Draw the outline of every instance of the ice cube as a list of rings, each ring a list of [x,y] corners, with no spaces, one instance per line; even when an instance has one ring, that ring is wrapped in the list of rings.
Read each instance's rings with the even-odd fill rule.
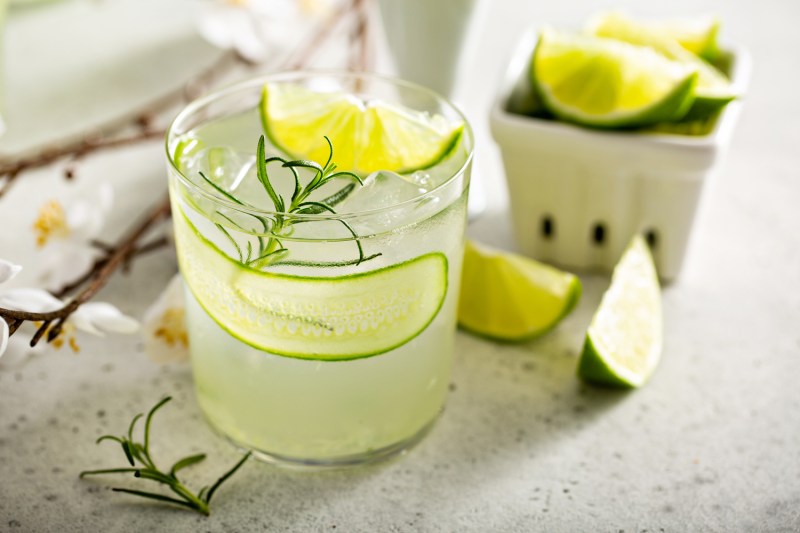
[[[337,213],[353,213],[390,207],[418,197],[426,192],[425,189],[401,176],[387,171],[379,171],[371,174],[365,178],[363,186],[357,186],[349,196],[336,207]]]
[[[218,196],[225,196],[199,176],[200,171],[217,186],[246,204],[269,211],[275,208],[264,187],[257,177],[256,159],[254,154],[239,152],[230,147],[212,147],[201,150],[184,165],[185,172],[196,184]],[[294,188],[294,178],[289,169],[284,168],[278,163],[270,163],[267,168],[270,181],[277,193],[289,199]]]
[[[183,162],[183,170],[185,175],[202,187],[206,189],[212,188],[199,176],[201,172],[211,181],[225,191],[233,191],[240,186],[248,172],[254,167],[255,157],[251,155],[237,152],[229,147],[213,147],[200,150],[194,155]]]

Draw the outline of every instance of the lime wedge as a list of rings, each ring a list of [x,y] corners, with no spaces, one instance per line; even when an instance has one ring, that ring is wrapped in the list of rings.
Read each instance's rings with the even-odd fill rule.
[[[339,92],[316,92],[300,85],[267,83],[264,87],[260,107],[264,130],[274,145],[292,157],[325,162],[329,149],[323,136],[329,137],[336,151],[336,162],[340,168],[364,174],[379,170],[386,170],[401,173],[431,167],[446,157],[460,141],[464,123],[451,121],[440,115],[432,115],[377,100],[363,100],[352,94]]]
[[[697,75],[693,68],[667,58],[653,50],[612,39],[561,33],[546,29],[540,37],[533,55],[531,73],[534,87],[552,113],[562,119],[593,127],[636,127],[680,119],[693,103],[693,91]]]
[[[609,13],[596,19],[590,24],[589,31],[596,36],[616,39],[640,46],[649,47],[670,59],[680,62],[697,71],[698,75],[695,91],[695,106],[706,112],[710,112],[723,106],[734,99],[736,94],[725,75],[709,63],[683,47],[678,41],[665,32],[629,18],[622,13]],[[692,114],[696,114],[698,110],[693,110]]]
[[[588,381],[605,385],[623,387],[638,387],[646,382],[654,370],[659,360],[662,346],[662,325],[660,288],[650,251],[642,237],[637,235],[631,242],[614,270],[610,287],[605,293],[588,330],[578,369],[579,376]]]
[[[719,55],[718,37],[720,26],[719,19],[712,16],[706,16],[689,19],[682,19],[658,21],[647,21],[635,20],[621,12],[607,12],[596,16],[590,24],[590,30],[599,27],[612,27],[622,21],[624,25],[637,27],[643,32],[658,38],[671,40],[675,41],[688,51],[708,61],[714,61]]]
[[[202,236],[179,207],[174,205],[175,238],[179,261],[184,279],[197,300],[213,320],[234,337],[258,349],[282,356],[325,361],[346,360],[368,357],[387,352],[408,342],[424,331],[440,311],[447,289],[447,259],[442,253],[429,253],[404,262],[366,273],[335,277],[310,277],[264,272],[247,267],[230,258]]]
[[[581,286],[577,277],[519,255],[492,250],[468,241],[465,250],[458,314],[459,325],[464,329],[482,336],[505,341],[521,341],[540,336],[555,327],[573,308],[580,298]]]

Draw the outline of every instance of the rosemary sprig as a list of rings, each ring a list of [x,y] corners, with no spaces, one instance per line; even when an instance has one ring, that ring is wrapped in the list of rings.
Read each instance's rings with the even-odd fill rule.
[[[336,215],[334,206],[345,199],[357,186],[363,185],[361,178],[355,173],[348,171],[340,171],[333,162],[334,148],[328,136],[324,137],[329,149],[329,154],[324,165],[308,160],[289,160],[276,156],[266,158],[265,138],[262,134],[259,139],[256,153],[257,177],[273,204],[276,213],[274,217],[268,219],[254,215],[259,221],[265,234],[270,227],[270,235],[265,241],[264,236],[258,236],[257,252],[248,240],[246,251],[220,223],[215,225],[232,244],[237,253],[242,264],[258,268],[284,261],[290,251],[285,248],[280,238],[290,233],[292,225],[312,221],[286,215],[313,215],[325,213]],[[294,187],[291,197],[287,199],[276,190],[269,176],[268,166],[276,163],[291,171],[294,181]],[[337,178],[344,178],[353,181],[330,196],[319,201],[310,200],[311,193]],[[337,264],[358,264],[379,257],[381,253],[365,256],[359,236],[349,223],[342,219],[334,219],[344,226],[353,237],[358,251],[358,259]],[[223,196],[237,204],[247,207],[251,206],[220,187],[201,173],[201,178]],[[304,186],[296,169],[303,168],[313,171],[313,175]],[[243,231],[248,231],[229,217],[218,211],[218,215],[237,228]]]
[[[211,486],[204,486],[196,495],[191,491],[178,479],[177,474],[180,470],[199,463],[206,458],[205,454],[191,455],[179,460],[166,472],[161,471],[156,465],[150,454],[150,427],[153,416],[158,409],[172,399],[168,396],[157,403],[146,415],[142,444],[133,440],[133,432],[138,420],[144,416],[141,412],[135,416],[129,426],[127,436],[104,435],[98,438],[97,443],[108,440],[120,443],[130,467],[82,471],[79,478],[95,475],[122,473],[132,473],[134,477],[154,481],[168,487],[178,498],[152,492],[122,488],[112,488],[113,491],[130,494],[146,498],[170,503],[191,509],[207,516],[211,513],[209,507],[213,495],[223,483],[235,473],[250,457],[250,451]]]

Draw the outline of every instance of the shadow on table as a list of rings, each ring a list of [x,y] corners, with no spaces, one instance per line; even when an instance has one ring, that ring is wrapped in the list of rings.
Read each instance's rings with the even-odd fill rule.
[[[597,388],[585,384],[576,377],[576,367],[585,329],[608,281],[603,277],[589,278],[584,283],[584,303],[557,330],[540,339],[521,344],[498,344],[458,332],[452,384],[446,410],[430,434],[408,453],[386,462],[360,468],[309,473],[283,470],[265,465],[252,465],[240,481],[256,501],[277,504],[271,511],[276,524],[284,523],[294,515],[302,516],[315,508],[314,514],[333,516],[344,508],[357,508],[355,501],[365,501],[362,513],[376,513],[376,526],[381,513],[392,506],[406,506],[407,515],[413,519],[415,504],[421,507],[423,500],[461,487],[468,492],[471,485],[487,483],[507,475],[516,475],[524,462],[535,473],[537,461],[559,461],[558,450],[563,441],[594,426],[629,396],[625,391]],[[418,491],[418,495],[409,497],[409,491]]]

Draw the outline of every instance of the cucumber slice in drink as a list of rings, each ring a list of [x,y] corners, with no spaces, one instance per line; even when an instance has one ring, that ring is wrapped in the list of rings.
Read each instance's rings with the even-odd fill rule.
[[[245,266],[227,256],[197,230],[177,204],[174,208],[176,246],[183,276],[192,293],[211,318],[234,337],[258,349],[283,356],[324,361],[352,360],[385,353],[410,341],[426,329],[439,312],[447,291],[448,260],[442,253],[429,253],[404,262],[369,272],[336,277],[308,277],[259,271]]]

